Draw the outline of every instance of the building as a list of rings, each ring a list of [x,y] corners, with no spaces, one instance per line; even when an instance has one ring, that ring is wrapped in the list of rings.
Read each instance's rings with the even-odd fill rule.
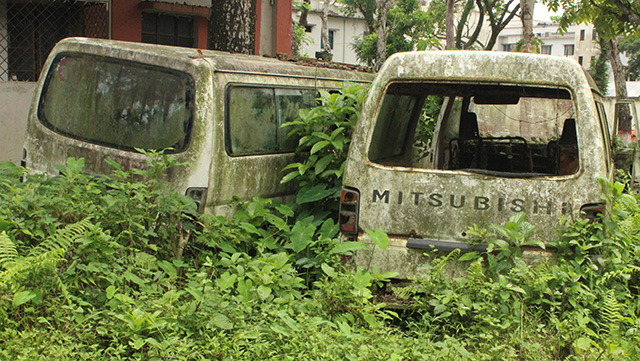
[[[208,49],[235,50],[218,47],[212,41],[216,34],[222,32],[225,39],[233,38],[236,34],[246,42],[253,44],[248,52],[268,56],[291,52],[292,0],[230,0],[226,2],[218,0],[0,0],[0,161],[7,160],[17,162],[21,159],[22,141],[35,82],[50,51],[60,39],[73,36],[80,36]],[[238,33],[235,21],[226,21],[228,15],[245,20],[244,33]],[[236,13],[228,14],[224,12],[234,6]]]
[[[579,62],[586,70],[590,69],[592,63],[599,52],[597,41],[597,35],[592,24],[587,24],[571,25],[564,34],[559,32],[559,24],[554,22],[535,22],[533,31],[542,42],[540,45],[540,53],[558,56],[570,57]],[[499,35],[497,44],[493,49],[497,51],[515,51],[517,44],[522,38],[522,27],[519,21],[513,21],[511,25],[507,26]]]
[[[360,37],[366,31],[367,27],[364,18],[359,14],[352,16],[345,15],[341,4],[332,4],[330,8],[328,19],[329,43],[334,62],[354,64],[359,64],[356,53],[350,44],[354,42],[354,37]],[[321,40],[323,1],[317,0],[311,0],[310,5],[310,9],[307,16],[308,21],[305,31],[311,43],[304,44],[301,51],[301,55],[309,57],[315,57],[316,52],[321,52],[323,49],[323,44]],[[300,20],[301,10],[294,10],[293,15],[294,22]]]

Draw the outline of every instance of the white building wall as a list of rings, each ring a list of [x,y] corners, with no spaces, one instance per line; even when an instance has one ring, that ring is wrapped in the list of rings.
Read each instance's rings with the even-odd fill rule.
[[[332,52],[334,62],[353,64],[360,64],[357,59],[355,51],[352,49],[351,44],[356,36],[361,36],[366,30],[366,25],[364,19],[358,16],[348,17],[343,14],[339,6],[331,6],[330,14],[328,20],[328,29],[334,33],[333,47]],[[311,9],[307,17],[307,22],[311,30],[307,34],[312,40],[312,44],[303,45],[301,52],[302,56],[315,57],[316,52],[322,51],[321,44],[321,33],[322,23],[321,19],[322,9],[322,3],[317,0],[311,0]],[[300,12],[294,12],[293,20],[298,21],[300,17]]]
[[[276,13],[275,8],[269,0],[257,0],[261,2],[261,27],[259,55],[274,57],[276,56],[275,44],[275,40],[274,38],[276,22],[275,23]]]
[[[593,25],[589,24],[585,24],[570,26],[565,33],[561,34],[557,23],[552,23],[538,22],[534,27],[534,32],[542,41],[541,47],[551,47],[550,51],[550,55],[557,56],[565,56],[565,48],[573,46],[573,54],[568,56],[578,62],[582,56],[582,65],[586,70],[590,69],[592,56],[597,56],[598,50],[597,40],[593,36]],[[522,37],[522,31],[520,23],[512,22],[515,25],[506,27],[499,36],[497,44],[493,49],[497,51],[503,51],[506,44],[511,45],[515,48],[515,44],[519,42]],[[584,30],[584,40],[581,40],[581,30]]]

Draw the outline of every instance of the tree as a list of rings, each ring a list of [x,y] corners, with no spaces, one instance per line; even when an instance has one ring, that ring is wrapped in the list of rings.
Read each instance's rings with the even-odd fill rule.
[[[359,60],[369,65],[374,66],[382,63],[378,60],[382,59],[381,53],[385,58],[394,53],[402,51],[408,51],[440,45],[437,36],[437,29],[442,27],[442,17],[444,8],[437,8],[440,10],[433,12],[426,12],[421,9],[418,0],[396,0],[396,6],[389,9],[384,26],[384,31],[379,31],[379,27],[384,23],[378,21],[372,26],[373,32],[363,34],[361,38],[356,39],[352,45],[355,50]],[[378,33],[386,37],[384,46],[379,49]],[[439,2],[435,1],[430,5],[437,7]],[[375,20],[381,19],[376,15]]]
[[[632,36],[624,38],[619,42],[619,46],[620,50],[626,54],[629,59],[628,64],[626,70],[626,75],[627,79],[634,81],[640,80],[640,38]]]
[[[216,26],[209,26],[209,49],[226,51],[236,53],[254,54],[255,49],[255,13],[256,7],[255,0],[218,0],[212,2],[211,15],[210,23]]]
[[[322,0],[323,3],[321,19],[321,39],[323,50],[323,52],[328,53],[332,52],[329,36],[328,23],[328,19],[330,7],[335,4],[336,0]]]
[[[537,52],[536,47],[535,37],[533,31],[533,13],[535,4],[535,0],[520,0],[521,14],[521,18],[523,33],[523,39],[520,51],[525,52],[533,53]]]
[[[453,49],[455,46],[454,22],[454,10],[455,0],[446,0],[446,27],[445,31],[446,37],[446,49]]]
[[[597,28],[600,35],[606,38],[613,38],[619,35],[626,35],[640,31],[640,3],[636,1],[612,0],[542,0],[552,12],[563,8],[563,14],[560,19],[560,25],[562,29],[566,30],[569,25],[574,24],[590,22]]]
[[[292,46],[292,55],[299,56],[304,54],[301,54],[303,45],[312,44],[313,40],[308,36],[306,32],[306,28],[308,24],[308,13],[310,10],[310,0],[304,0],[300,1],[294,1],[294,7],[300,11],[300,17],[297,22],[293,21]]]
[[[517,0],[510,0],[506,1],[500,0],[482,0],[491,31],[490,38],[484,46],[485,50],[492,50],[496,43],[500,33],[516,15],[520,8],[520,4],[512,5]]]
[[[613,73],[617,98],[626,98],[627,96],[624,68],[620,60],[620,53],[617,42],[617,38],[640,30],[640,5],[636,2],[624,3],[620,0],[544,0],[550,10],[557,11],[561,6],[564,12],[559,20],[561,31],[566,30],[571,24],[575,24],[591,22],[602,39],[601,44],[601,52],[606,52]],[[621,107],[620,112],[616,115],[619,119],[619,129],[624,133],[630,133],[631,127],[631,117],[625,114],[629,111]]]

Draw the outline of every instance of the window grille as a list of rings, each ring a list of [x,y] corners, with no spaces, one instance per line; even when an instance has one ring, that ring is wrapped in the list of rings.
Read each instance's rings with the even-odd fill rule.
[[[49,53],[57,42],[65,37],[80,36],[99,38],[109,38],[109,31],[108,0],[0,0],[0,81],[36,81]]]

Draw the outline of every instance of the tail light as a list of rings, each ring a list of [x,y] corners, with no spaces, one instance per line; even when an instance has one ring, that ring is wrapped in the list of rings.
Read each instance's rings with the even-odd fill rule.
[[[359,191],[355,189],[343,188],[341,196],[339,218],[339,223],[340,231],[344,234],[350,234],[354,235],[358,233],[359,204],[360,196]]]
[[[581,212],[581,216],[586,219],[589,219],[590,221],[594,221],[600,216],[605,214],[605,204],[599,203],[595,204],[587,204],[582,206],[580,210]]]
[[[191,187],[186,189],[186,195],[194,200],[197,205],[197,209],[198,213],[203,213],[207,195],[207,187]]]

